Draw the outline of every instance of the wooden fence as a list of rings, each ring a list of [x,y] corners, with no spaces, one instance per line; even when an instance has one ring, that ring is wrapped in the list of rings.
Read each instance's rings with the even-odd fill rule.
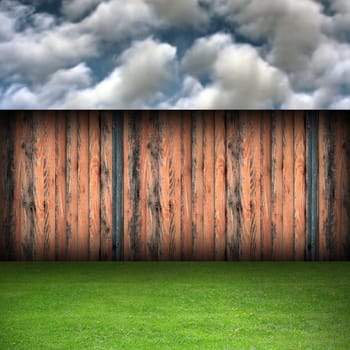
[[[348,112],[260,111],[23,111],[9,112],[3,111],[0,120],[0,145],[1,161],[0,192],[2,203],[0,213],[0,256],[2,260],[317,260],[350,260],[350,121]]]

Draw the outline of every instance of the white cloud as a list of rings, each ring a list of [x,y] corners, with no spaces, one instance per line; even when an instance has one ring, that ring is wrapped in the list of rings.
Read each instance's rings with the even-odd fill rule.
[[[203,25],[207,24],[209,20],[209,14],[204,10],[200,6],[198,0],[146,0],[147,3],[152,7],[155,12],[156,16],[158,17],[168,25],[172,25],[179,26],[184,25],[197,27]]]
[[[207,65],[208,74],[211,78],[211,82],[200,89],[200,83],[192,80],[190,86],[196,87],[190,91],[190,96],[186,96],[188,88],[185,84],[183,97],[178,100],[177,106],[182,108],[268,108],[282,103],[289,92],[289,83],[287,78],[284,74],[261,58],[256,49],[248,45],[243,45],[234,43],[226,37],[214,36],[199,39],[189,51],[185,58],[191,57],[191,65],[195,67],[196,57],[202,66],[201,57],[208,53],[208,48],[212,49],[215,45],[212,43],[218,42],[219,37],[222,45],[221,49],[216,53],[216,57],[211,56],[211,61]]]
[[[158,42],[151,38],[145,40],[136,42],[121,55],[120,64],[109,76],[94,86],[80,91],[76,91],[69,93],[63,107],[68,108],[142,108],[155,99],[166,83],[170,81],[174,73],[174,68],[176,49],[168,44]]]
[[[232,43],[232,39],[229,34],[221,33],[217,33],[209,37],[200,38],[196,40],[194,44],[185,54],[182,60],[182,64],[185,70],[194,76],[199,76],[203,74],[207,74],[210,70],[212,65],[217,58],[221,50]]]
[[[149,6],[142,0],[132,0],[128,1],[118,0],[112,0],[108,2],[101,2],[94,12],[93,12],[79,23],[77,25],[78,30],[82,32],[87,32],[97,36],[99,40],[118,40],[132,37],[136,35],[148,32],[151,27],[157,25],[158,21],[154,16]]]
[[[74,67],[69,69],[61,69],[52,74],[44,85],[38,85],[31,89],[26,86],[18,84],[14,84],[3,93],[0,97],[0,108],[14,108],[35,109],[57,107],[62,103],[68,90],[73,91],[79,90],[88,86],[91,84],[91,71],[85,64],[81,63]]]
[[[73,20],[81,17],[85,15],[90,11],[94,9],[97,5],[103,1],[104,0],[63,0],[62,4],[62,8],[61,10],[64,15],[68,18]]]

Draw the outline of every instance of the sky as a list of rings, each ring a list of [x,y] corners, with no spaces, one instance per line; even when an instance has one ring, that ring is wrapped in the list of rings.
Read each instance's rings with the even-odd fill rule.
[[[350,0],[105,0],[0,0],[0,109],[7,109],[350,109]]]

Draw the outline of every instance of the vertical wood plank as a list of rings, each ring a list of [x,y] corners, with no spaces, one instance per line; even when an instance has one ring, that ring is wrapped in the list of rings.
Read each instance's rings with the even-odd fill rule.
[[[112,113],[106,111],[101,113],[101,249],[101,260],[112,260],[112,184],[112,150]]]
[[[215,170],[214,179],[215,182],[214,187],[214,212],[214,223],[215,245],[215,251],[214,256],[215,260],[226,260],[226,215],[225,211],[226,193],[225,176],[226,158],[225,141],[226,137],[225,122],[225,111],[215,111],[215,136],[214,134],[215,142],[215,149],[214,172]]]
[[[124,119],[124,186],[125,190],[124,203],[124,214],[125,218],[124,235],[124,256],[126,260],[138,260],[140,255],[140,204],[140,135],[141,137],[140,126],[136,116],[131,114],[130,112],[126,112]]]
[[[240,117],[237,112],[227,112],[226,121],[226,144],[227,168],[226,191],[226,206],[227,250],[227,260],[240,260],[242,252],[242,237],[243,233],[242,226],[242,204],[241,200],[242,184],[240,180],[241,150],[241,145],[242,141],[241,134],[241,126]]]
[[[201,112],[193,112],[192,119],[192,190],[191,188],[192,196],[192,238],[193,260],[202,260],[203,256],[203,247],[205,243],[203,233],[203,166],[204,168],[203,159],[203,117]]]
[[[343,223],[344,241],[343,245],[344,253],[344,260],[350,260],[350,115],[349,111],[343,111],[341,123],[344,129],[344,133],[342,143],[343,154],[344,160],[344,170],[342,182],[342,201],[343,205],[342,207]]]
[[[251,232],[251,166],[251,144],[252,142],[250,133],[251,129],[250,130],[249,116],[248,112],[240,111],[240,122],[241,144],[240,167],[241,194],[242,212],[242,235],[241,239],[242,249],[241,260],[249,260],[251,256],[251,245],[252,241]]]
[[[271,150],[272,154],[271,187],[272,196],[271,194],[272,216],[271,224],[272,238],[272,252],[274,260],[283,260],[283,229],[282,202],[283,198],[282,165],[282,112],[275,112],[272,117],[272,139]]]
[[[151,140],[152,145],[151,158],[151,172],[154,179],[152,190],[154,194],[154,202],[159,204],[159,210],[157,205],[154,206],[153,217],[155,225],[159,225],[159,229],[154,226],[154,235],[150,237],[149,246],[151,257],[154,256],[156,260],[168,260],[171,253],[170,219],[170,210],[169,206],[170,202],[170,167],[169,169],[171,155],[170,150],[169,126],[167,122],[167,111],[162,111],[152,119],[151,124],[152,133]]]
[[[260,181],[261,191],[261,236],[261,248],[262,260],[272,260],[272,243],[271,218],[272,214],[271,201],[271,143],[271,113],[268,111],[264,111],[263,114],[261,124],[261,177]]]
[[[67,112],[66,121],[66,195],[66,230],[67,252],[68,260],[78,260],[78,200],[77,196],[78,190],[77,186],[78,186],[77,180],[78,176],[78,159],[77,155],[78,151],[78,136],[77,132],[78,128],[78,117],[77,112]]]
[[[67,260],[67,247],[66,224],[66,214],[67,216],[66,207],[66,123],[65,112],[61,111],[58,111],[56,116],[55,139],[56,166],[55,185],[55,231],[56,253],[56,260]]]
[[[22,210],[21,222],[19,228],[21,231],[22,256],[24,260],[32,260],[35,256],[36,245],[37,245],[35,234],[35,216],[34,214],[36,210],[33,193],[33,161],[32,163],[33,155],[33,120],[32,113],[27,111],[22,113],[21,124],[21,128],[23,131],[23,137],[21,143],[23,156],[21,165],[23,177],[20,179],[21,183],[21,205],[22,203],[21,212]]]
[[[293,201],[294,193],[294,127],[293,112],[284,112],[283,118],[282,143],[282,165],[283,187],[283,200],[282,204],[283,206],[282,210],[283,222],[283,241],[282,260],[293,260],[294,240],[294,199]]]
[[[89,201],[89,253],[88,251],[89,260],[97,261],[100,257],[100,205],[101,201],[100,194],[100,186],[101,182],[100,171],[101,151],[100,146],[101,142],[100,135],[100,116],[98,111],[89,111],[89,153],[88,157],[89,187],[88,191]]]
[[[181,143],[181,226],[182,256],[181,255],[182,260],[191,260],[192,256],[192,196],[191,192],[192,186],[192,145],[191,132],[192,128],[191,121],[191,112],[189,111],[182,112],[181,127],[182,142]]]
[[[166,127],[167,133],[170,143],[169,148],[170,152],[169,165],[169,241],[169,253],[168,260],[181,260],[181,145],[182,141],[181,136],[181,112],[173,111],[167,113]]]
[[[114,180],[113,189],[113,260],[119,261],[123,259],[123,200],[124,193],[123,184],[123,113],[119,111],[114,113],[113,120],[113,182]]]
[[[215,151],[214,134],[215,130],[214,125],[214,114],[211,110],[204,113],[203,124],[203,192],[203,241],[204,239],[203,259],[209,261],[213,260],[215,251],[214,217],[215,209],[214,205],[215,203],[215,193],[214,189],[215,183],[214,179]]]
[[[261,119],[260,112],[256,111],[248,113],[248,121],[247,126],[250,131],[249,135],[250,143],[250,150],[248,154],[249,166],[249,177],[250,199],[249,201],[250,215],[249,244],[249,260],[261,260],[261,243],[260,210],[261,203],[260,182],[260,172],[261,174],[260,165],[260,129]]]
[[[346,120],[344,117],[344,111],[337,111],[333,113],[334,118],[332,119],[336,122],[335,131],[335,165],[336,169],[335,176],[335,230],[336,260],[345,260],[349,253],[346,249],[347,238],[348,234],[347,215],[345,208],[348,198],[349,191],[347,187],[348,178],[345,176],[347,172],[346,157],[345,148],[346,150],[346,136],[348,136],[346,132]]]
[[[306,131],[307,145],[307,198],[307,238],[308,242],[307,247],[307,256],[310,261],[318,260],[319,240],[319,218],[318,220],[319,212],[318,208],[319,202],[318,196],[319,188],[319,179],[318,171],[319,173],[318,154],[318,112],[309,112],[307,116],[307,127]]]
[[[2,206],[0,206],[0,260],[15,260],[15,254],[14,237],[16,236],[16,232],[14,232],[14,200],[15,178],[14,156],[15,128],[15,120],[16,116],[14,112],[5,112],[0,119],[0,140],[1,144],[0,151],[0,167],[2,175],[0,178],[0,198],[2,198],[3,202]]]
[[[305,162],[306,161],[305,154],[306,150],[305,143],[306,142],[305,135],[305,118],[304,116],[305,112],[300,111],[296,111],[294,117],[294,192],[294,246],[294,260],[301,261],[305,259],[306,229],[306,205],[305,201],[306,195]]]
[[[78,206],[78,260],[83,261],[88,260],[89,244],[89,126],[88,111],[78,111],[78,155],[77,153],[78,160],[78,192],[77,194]]]

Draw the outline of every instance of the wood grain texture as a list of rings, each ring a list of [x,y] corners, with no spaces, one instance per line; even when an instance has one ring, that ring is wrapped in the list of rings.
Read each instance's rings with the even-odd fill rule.
[[[56,115],[55,128],[55,161],[56,165],[55,188],[55,231],[56,253],[56,260],[67,260],[67,247],[68,249],[66,230],[66,214],[67,216],[66,207],[66,112],[62,111],[58,111]]]
[[[215,142],[214,149],[214,209],[214,242],[215,246],[214,251],[214,256],[215,260],[226,260],[226,215],[225,211],[226,193],[225,173],[226,165],[226,154],[225,141],[226,137],[225,120],[226,113],[223,111],[216,111],[214,120],[215,124],[214,138]]]
[[[204,115],[203,122],[203,199],[203,250],[202,255],[204,260],[210,261],[214,259],[215,247],[215,232],[214,225],[215,203],[215,173],[214,169],[215,163],[215,148],[214,135],[215,131],[214,118],[214,112],[209,111]]]
[[[0,207],[0,260],[15,260],[15,253],[14,230],[14,185],[15,181],[14,164],[14,144],[15,140],[14,136],[15,126],[15,120],[16,116],[14,112],[7,112],[0,119],[0,140],[2,140],[2,144],[0,148],[0,169],[2,176],[0,176],[0,198],[2,198],[3,203]]]
[[[181,130],[181,113],[173,111],[166,114],[166,118],[165,129],[166,133],[165,137],[168,137],[170,141],[169,148],[170,152],[169,165],[169,241],[169,253],[166,259],[174,260],[176,261],[181,260],[181,197],[181,147],[182,143]]]
[[[271,195],[272,217],[271,223],[273,260],[283,260],[283,190],[282,155],[283,146],[282,133],[282,112],[276,112],[272,117],[272,131],[271,150],[272,154],[271,185]]]
[[[306,158],[305,153],[306,149],[305,126],[305,113],[301,111],[296,111],[294,117],[294,188],[293,192],[294,208],[294,259],[298,261],[303,261],[306,256],[305,248],[306,240],[305,234],[306,230],[306,189],[305,166]]]
[[[283,242],[282,259],[289,261],[293,260],[294,250],[294,170],[294,122],[293,115],[285,113],[283,114],[282,137],[282,167],[283,187],[282,191],[283,195],[282,203],[283,207],[282,209],[283,227],[282,226],[283,234]]]
[[[348,111],[321,111],[318,124],[313,124],[312,136],[308,127],[312,115],[318,116],[318,112],[285,111],[118,111],[122,125],[117,136],[123,141],[117,151],[113,118],[116,112],[106,111],[19,111],[2,113],[2,117],[10,115],[11,119],[1,118],[0,123],[0,168],[3,175],[0,179],[0,194],[5,204],[0,211],[0,258],[6,260],[116,260],[114,232],[116,225],[123,231],[123,254],[126,260],[306,260],[318,246],[319,260],[348,260],[350,256],[349,210],[350,186],[350,120]],[[118,155],[122,183],[120,195],[114,196],[117,190],[116,151]],[[318,221],[317,236],[312,239],[308,230],[311,216]],[[307,181],[313,174],[310,168],[319,173],[316,185]],[[116,199],[123,223],[115,222]],[[318,144],[308,144],[318,136]],[[308,211],[311,203],[314,212]]]
[[[237,112],[227,112],[226,121],[226,158],[227,169],[226,190],[226,229],[227,227],[226,239],[227,245],[226,250],[227,260],[240,260],[242,252],[242,238],[243,234],[242,221],[242,204],[241,200],[242,186],[242,182],[240,181],[241,151],[241,145],[242,141],[241,134],[241,122],[240,117]]]
[[[261,129],[261,153],[260,157],[261,165],[260,163],[261,173],[260,185],[261,201],[261,213],[260,217],[261,221],[261,260],[268,261],[272,260],[272,244],[273,240],[272,233],[272,221],[271,186],[271,147],[271,113],[267,111],[264,111],[262,116]]]
[[[78,117],[77,112],[68,112],[66,118],[66,196],[65,194],[66,202],[66,231],[67,253],[67,260],[78,260],[79,255],[78,251],[78,179]]]
[[[204,183],[203,172],[204,167],[203,158],[203,117],[202,112],[193,112],[191,124],[192,122],[192,187],[191,191],[192,195],[192,247],[193,251],[192,256],[192,260],[203,260],[204,238],[203,215],[203,198],[204,190],[203,181]]]
[[[96,261],[100,259],[100,201],[100,183],[101,185],[100,168],[101,153],[100,144],[101,141],[100,136],[100,116],[98,111],[91,111],[89,114],[89,151],[88,158],[89,180],[89,221],[89,248],[88,252],[89,260]]]
[[[33,260],[55,260],[55,210],[51,209],[55,207],[55,120],[53,112],[45,111],[35,113],[33,117],[33,185],[34,205],[35,209],[34,214],[35,246]]]
[[[193,248],[192,245],[192,177],[192,153],[191,132],[192,128],[191,119],[191,112],[189,111],[182,112],[181,125],[181,133],[182,137],[181,146],[181,243],[181,251],[182,249],[181,258],[183,260],[191,260]]]
[[[100,240],[101,260],[112,260],[112,185],[113,187],[112,178],[112,112],[102,112],[101,119],[101,196],[100,194],[101,202],[101,236]]]

